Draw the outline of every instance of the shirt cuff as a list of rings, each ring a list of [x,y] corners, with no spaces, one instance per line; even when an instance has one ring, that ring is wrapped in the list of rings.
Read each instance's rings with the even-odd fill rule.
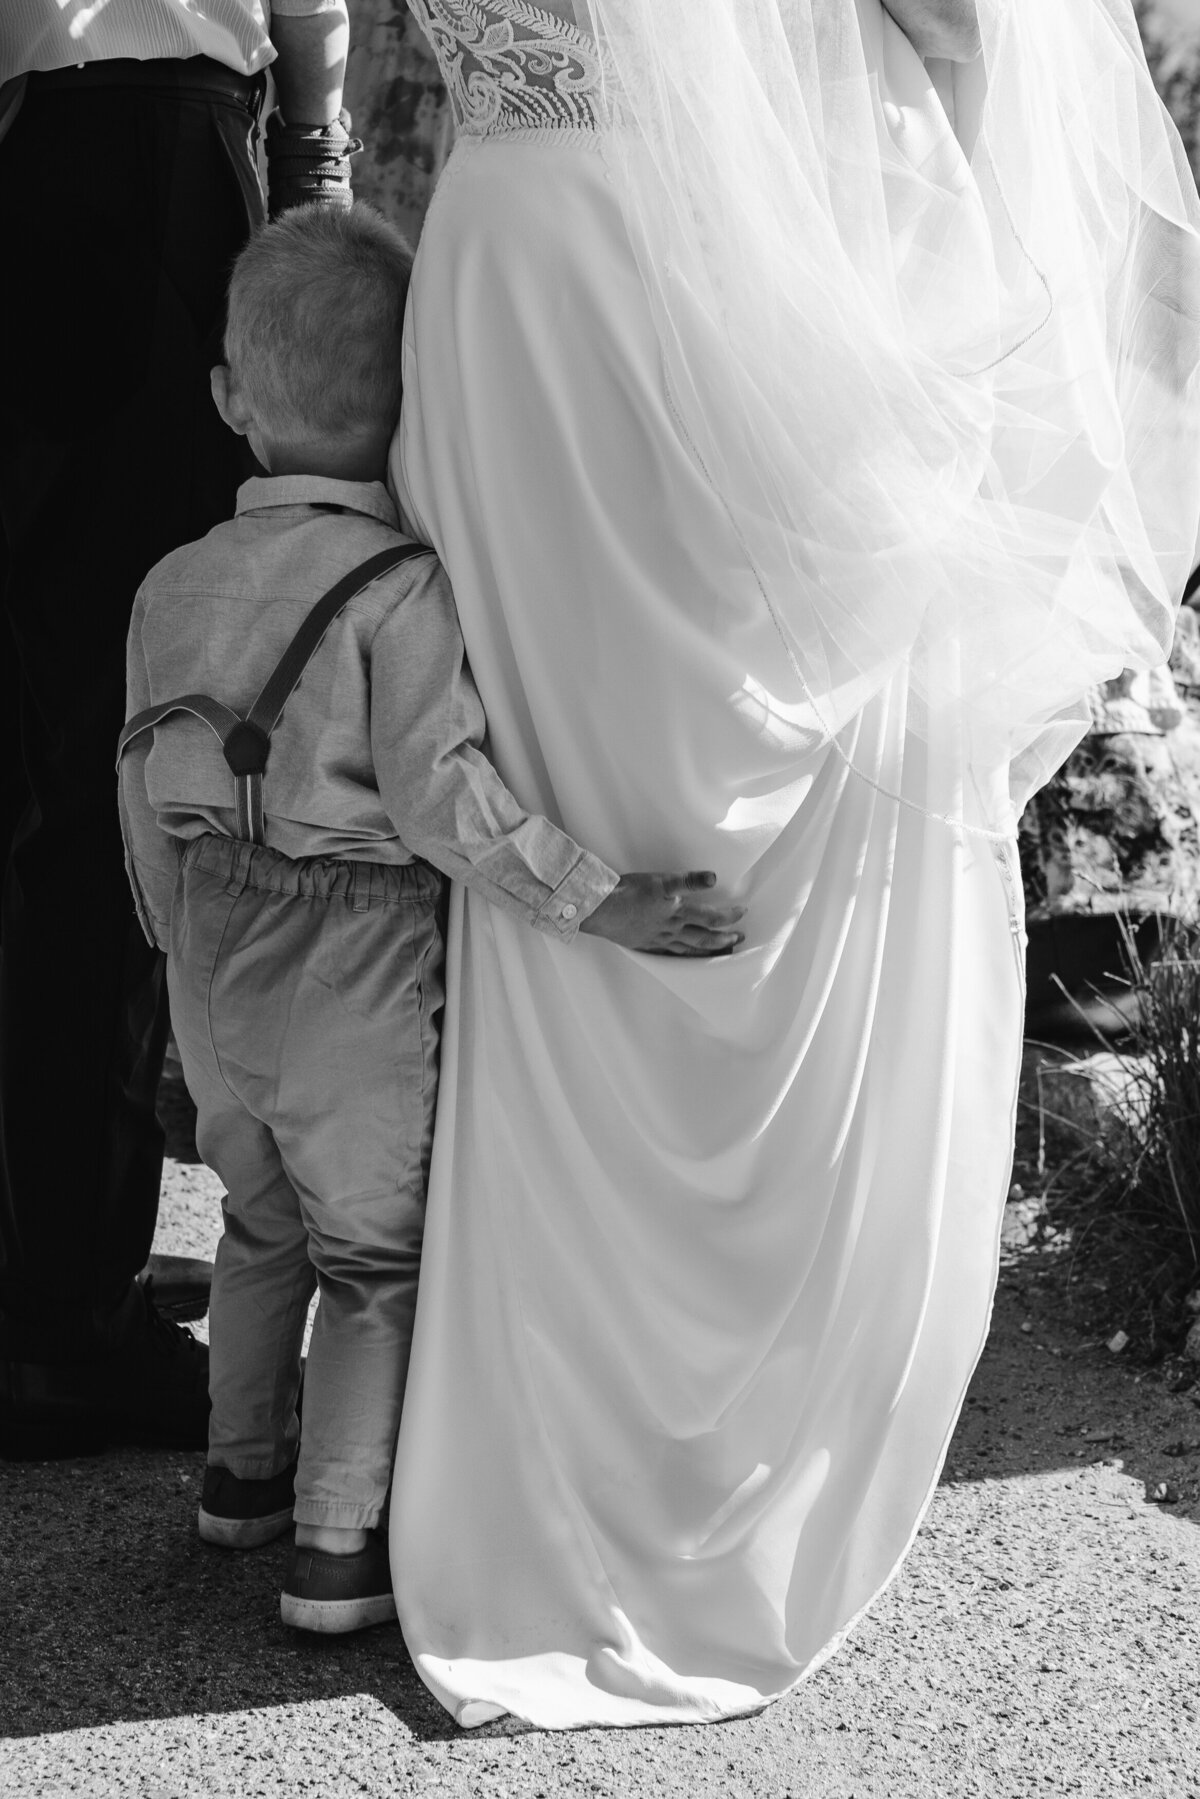
[[[147,942],[152,946],[165,952],[169,946],[170,928],[170,909],[162,904],[163,871],[158,867],[143,863],[127,846],[125,854],[126,871],[132,893],[136,915]]]
[[[581,926],[618,885],[620,876],[597,857],[582,850],[565,877],[536,911],[530,921],[534,927],[563,941],[572,941]]]

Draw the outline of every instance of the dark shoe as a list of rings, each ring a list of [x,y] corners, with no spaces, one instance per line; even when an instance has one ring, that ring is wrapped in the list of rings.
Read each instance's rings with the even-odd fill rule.
[[[394,1620],[397,1615],[391,1582],[387,1540],[383,1535],[373,1534],[366,1548],[353,1555],[336,1555],[298,1547],[293,1550],[280,1601],[282,1622],[295,1628],[328,1634],[339,1634]]]
[[[208,1311],[213,1273],[213,1263],[197,1258],[152,1254],[146,1267],[137,1278],[144,1292],[163,1316],[178,1323],[194,1322],[203,1318]]]
[[[114,1352],[88,1362],[61,1366],[37,1362],[0,1360],[0,1456],[23,1459],[94,1453],[115,1442],[183,1449],[206,1449],[209,1416],[208,1351],[188,1330],[161,1315],[151,1300],[139,1293],[130,1328]]]
[[[238,1477],[226,1468],[211,1465],[206,1469],[198,1515],[199,1534],[205,1542],[226,1548],[248,1550],[273,1540],[292,1528],[296,1464],[294,1460],[286,1469],[271,1477],[256,1479]]]

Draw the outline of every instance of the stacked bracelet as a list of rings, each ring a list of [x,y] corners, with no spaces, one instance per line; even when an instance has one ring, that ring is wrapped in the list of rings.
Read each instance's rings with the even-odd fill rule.
[[[287,125],[277,109],[267,118],[265,134],[267,164],[269,217],[274,218],[292,207],[313,203],[347,207],[352,203],[350,157],[363,147],[361,141],[350,136],[351,115],[343,108],[337,119],[323,125]]]

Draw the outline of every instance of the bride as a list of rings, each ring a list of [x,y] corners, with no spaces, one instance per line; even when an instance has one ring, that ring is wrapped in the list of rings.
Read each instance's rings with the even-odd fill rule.
[[[627,0],[409,0],[435,49],[460,130],[423,230],[407,320],[405,402],[391,473],[407,517],[449,568],[498,766],[514,792],[618,866],[708,866],[748,909],[746,946],[729,961],[668,963],[588,939],[565,953],[459,890],[454,897],[442,1080],[417,1331],[398,1454],[390,1531],[399,1616],[421,1677],[463,1726],[507,1712],[544,1727],[715,1719],[757,1709],[817,1666],[896,1571],[925,1510],[987,1329],[1008,1175],[1022,1024],[1022,916],[1014,831],[1018,807],[1080,736],[1091,683],[1163,658],[1197,534],[1198,206],[1180,147],[1151,87],[1126,0]]]

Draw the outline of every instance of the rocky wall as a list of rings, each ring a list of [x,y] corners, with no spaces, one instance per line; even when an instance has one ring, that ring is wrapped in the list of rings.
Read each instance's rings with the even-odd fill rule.
[[[1200,178],[1200,0],[1134,0],[1149,63],[1160,92],[1179,129],[1195,172]]]
[[[432,190],[452,142],[452,119],[432,53],[403,0],[351,0],[351,42],[345,93],[355,132],[365,143],[354,163],[355,195],[374,204],[415,243]]]

